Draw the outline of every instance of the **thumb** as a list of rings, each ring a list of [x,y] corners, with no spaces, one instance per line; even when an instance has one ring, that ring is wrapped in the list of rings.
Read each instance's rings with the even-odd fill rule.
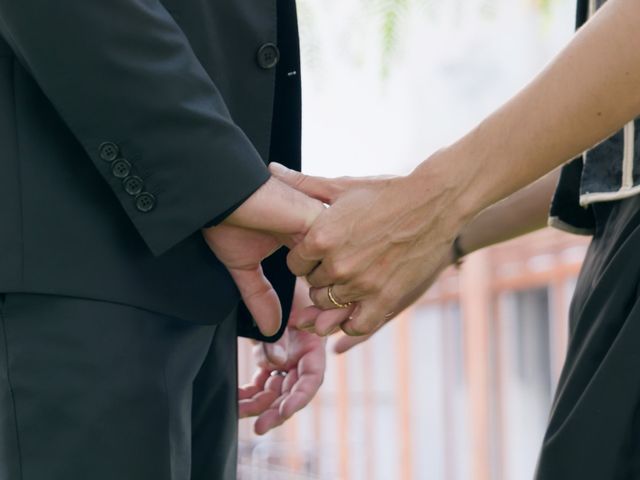
[[[288,168],[276,162],[269,163],[269,169],[272,175],[282,182],[299,191],[326,204],[332,204],[349,186],[350,180],[346,178],[329,179],[322,177],[309,176]]]
[[[262,267],[259,265],[251,269],[244,269],[230,268],[229,270],[232,277],[240,292],[242,299],[253,317],[259,329],[263,335],[268,337],[276,334],[280,328],[282,320],[282,310],[278,295],[269,281],[265,276],[263,272]]]

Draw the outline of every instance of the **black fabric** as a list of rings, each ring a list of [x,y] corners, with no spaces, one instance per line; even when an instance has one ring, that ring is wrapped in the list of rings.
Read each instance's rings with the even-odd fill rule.
[[[25,294],[2,295],[0,315],[0,480],[230,480],[235,478],[237,426],[236,361],[236,319],[233,313],[216,325],[195,325],[127,306],[75,298]]]
[[[193,322],[214,323],[238,304],[239,296],[230,276],[204,243],[199,229],[212,220],[220,221],[269,178],[265,163],[274,155],[289,168],[300,168],[299,58],[294,0],[237,1],[219,0],[115,0],[107,2],[52,2],[45,0],[0,0],[0,204],[0,291],[66,295],[123,303]],[[155,196],[155,207],[146,213],[137,209],[137,200],[126,192],[122,180],[112,173],[112,163],[104,160],[100,144],[112,141],[131,165],[131,172],[142,179],[145,190]],[[279,68],[263,69],[255,55],[265,43],[277,43],[282,53]],[[272,270],[272,279],[283,296],[289,295],[292,279],[282,264]],[[245,314],[242,334],[257,337],[257,331]],[[296,69],[299,75],[286,75]]]
[[[108,2],[74,2],[55,4],[46,0],[0,0],[0,32],[12,49],[19,64],[20,81],[16,94],[19,110],[41,90],[85,153],[84,161],[93,165],[150,250],[156,255],[163,253],[198,230],[207,221],[233,204],[248,191],[255,190],[268,176],[264,163],[268,144],[274,77],[257,66],[249,71],[233,70],[241,56],[254,57],[261,35],[274,39],[276,31],[275,5],[245,9],[244,21],[257,20],[251,29],[234,19],[240,10],[227,2],[214,2],[217,12],[208,12],[196,2],[167,3],[173,14],[158,0],[112,0]],[[122,179],[112,174],[112,163],[103,157],[101,147],[107,141],[119,146],[119,156],[128,160],[134,172],[144,181],[145,189],[157,198],[157,207],[148,212],[141,212],[122,185]],[[217,85],[243,73],[247,74],[245,81],[258,89],[259,94],[251,98],[257,111],[267,112],[267,118],[258,123],[257,119],[243,129],[237,122],[243,112],[230,112],[226,96]],[[221,44],[237,44],[225,54],[196,51],[198,43],[212,41],[209,51]],[[33,91],[28,98],[20,98],[20,86],[34,80]],[[188,13],[202,9],[200,22],[186,21]],[[216,64],[231,55],[239,59],[223,68]],[[211,34],[203,29],[219,31],[219,38],[205,38]],[[33,123],[21,123],[18,117],[18,126],[27,127]],[[252,143],[246,133],[256,133]],[[48,145],[44,142],[36,142],[39,149]],[[21,162],[30,160],[21,155]]]
[[[583,169],[583,160],[580,156],[564,166],[561,170],[560,176],[556,190],[552,199],[549,216],[558,219],[565,224],[582,233],[592,234],[595,227],[595,220],[591,206],[583,207],[580,204],[580,188]]]
[[[541,453],[536,478],[540,480],[572,479],[591,480],[628,480],[640,478],[640,257],[640,197],[635,196],[625,200],[595,204],[592,208],[596,219],[595,233],[580,274],[570,311],[568,352],[559,383]]]

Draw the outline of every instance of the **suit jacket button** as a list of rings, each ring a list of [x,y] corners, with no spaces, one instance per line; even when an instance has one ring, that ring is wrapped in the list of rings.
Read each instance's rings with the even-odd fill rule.
[[[130,174],[131,170],[131,165],[126,159],[120,159],[113,163],[112,168],[112,173],[115,177],[120,178],[125,178]]]
[[[99,154],[101,159],[107,162],[111,162],[115,160],[118,156],[119,152],[119,147],[115,143],[111,142],[103,142],[99,147]]]
[[[148,192],[144,192],[137,195],[136,200],[136,208],[141,212],[145,213],[149,212],[155,208],[156,202],[155,196]]]
[[[126,193],[130,195],[135,196],[141,193],[143,188],[143,181],[140,177],[136,176],[128,176],[123,181],[123,185]]]
[[[257,53],[257,62],[260,67],[267,70],[272,68],[276,66],[280,58],[280,52],[278,48],[275,44],[271,43],[266,43],[260,47]]]

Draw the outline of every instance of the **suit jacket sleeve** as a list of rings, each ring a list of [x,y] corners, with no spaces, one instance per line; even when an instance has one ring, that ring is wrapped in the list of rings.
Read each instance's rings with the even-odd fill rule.
[[[81,144],[122,205],[127,214],[154,255],[160,255],[215,218],[221,218],[268,179],[268,170],[251,142],[232,120],[218,90],[197,59],[184,34],[168,12],[158,0],[62,0],[0,0],[0,32],[10,44],[19,60],[32,75]],[[142,204],[135,183],[126,192],[123,181],[130,174],[141,178],[146,195]]]

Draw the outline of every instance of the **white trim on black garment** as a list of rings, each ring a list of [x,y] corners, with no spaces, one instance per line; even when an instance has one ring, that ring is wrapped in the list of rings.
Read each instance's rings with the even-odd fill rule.
[[[625,125],[623,133],[624,137],[624,146],[623,155],[621,191],[632,188],[634,184],[633,172],[634,168],[635,148],[635,121],[632,121]]]
[[[580,195],[580,205],[585,207],[592,203],[612,201],[624,199],[640,194],[640,185],[630,188],[621,188],[620,190],[613,192],[606,192],[588,193]]]
[[[623,132],[623,144],[621,182],[621,186],[617,191],[603,192],[589,192],[581,194],[579,202],[581,206],[585,207],[592,203],[622,200],[640,194],[640,185],[634,185],[634,165],[636,161],[636,150],[635,145],[636,129],[635,120],[625,125]],[[586,167],[589,150],[583,154],[583,161]]]

